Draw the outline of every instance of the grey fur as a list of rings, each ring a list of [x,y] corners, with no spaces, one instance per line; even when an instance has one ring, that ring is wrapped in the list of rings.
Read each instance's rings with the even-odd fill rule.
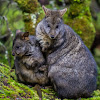
[[[50,79],[54,87],[55,91],[57,91],[59,97],[61,98],[76,99],[81,97],[84,98],[90,97],[92,93],[96,88],[96,84],[97,78],[96,80],[97,72],[97,66],[95,61],[92,55],[88,49],[84,44],[78,35],[68,26],[64,24],[62,19],[58,14],[59,11],[51,11],[52,13],[51,15],[49,11],[49,15],[44,18],[38,25],[36,30],[37,34],[36,35],[38,39],[38,33],[41,34],[41,29],[44,30],[44,34],[42,34],[42,36],[46,34],[49,38],[52,44],[49,45],[52,45],[50,49],[49,49],[47,53],[48,53],[47,59],[49,68],[48,71],[48,76]],[[52,34],[54,35],[54,39],[50,39]],[[45,41],[41,39],[40,38],[40,43],[41,45],[41,41]],[[56,30],[57,23],[59,27]],[[50,25],[50,27],[46,27],[49,25]],[[57,16],[56,13],[56,12],[57,12]],[[43,46],[42,44],[41,46]],[[40,32],[37,32],[38,31]]]
[[[40,50],[40,48],[34,36],[24,36],[25,34],[28,35],[27,34],[22,32],[18,32],[18,34],[17,32],[14,40],[13,43],[13,50],[12,50],[14,57],[15,55],[15,60],[14,62],[15,66],[15,70],[18,80],[21,82],[29,84],[38,84],[43,85],[47,84],[48,80],[47,73],[47,67],[44,65],[43,65],[45,62],[45,60]]]

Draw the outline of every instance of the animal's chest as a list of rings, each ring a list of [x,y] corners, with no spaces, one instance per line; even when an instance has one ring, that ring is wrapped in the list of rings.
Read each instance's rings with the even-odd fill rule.
[[[21,71],[22,74],[26,76],[31,76],[33,73],[33,71],[28,69],[24,67]]]
[[[31,57],[24,57],[22,61],[24,63],[22,64],[26,64],[30,66],[31,66],[34,61],[35,60]]]

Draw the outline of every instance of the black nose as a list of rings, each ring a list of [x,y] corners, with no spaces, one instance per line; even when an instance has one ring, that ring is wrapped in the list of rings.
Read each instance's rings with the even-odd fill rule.
[[[52,34],[51,38],[54,39],[54,36]]]
[[[15,53],[12,53],[13,56],[15,56]]]

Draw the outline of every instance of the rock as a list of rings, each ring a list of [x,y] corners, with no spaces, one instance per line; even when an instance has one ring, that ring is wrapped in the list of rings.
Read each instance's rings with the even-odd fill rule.
[[[85,44],[88,48],[91,48],[93,42],[95,37],[95,29],[93,24],[92,21],[90,10],[90,0],[86,1],[88,0],[72,0],[69,8],[65,16],[64,15],[64,20],[66,24],[67,24],[74,29],[75,32],[81,37]]]

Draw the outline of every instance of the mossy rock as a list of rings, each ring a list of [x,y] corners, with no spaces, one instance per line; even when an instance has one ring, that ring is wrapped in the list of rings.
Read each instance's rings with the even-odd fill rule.
[[[32,35],[36,34],[35,33],[35,29],[37,25],[41,20],[42,18],[43,20],[44,14],[44,13],[39,2],[37,1],[39,0],[14,0],[18,5],[21,10],[22,10],[23,14],[23,19],[25,27],[25,31],[31,32],[29,33]]]
[[[16,78],[15,71],[16,70],[12,69],[8,66],[1,63],[0,64],[0,100],[18,100],[16,99],[21,100],[39,100],[39,98],[36,91],[35,91],[34,87],[31,87],[31,88],[21,83],[18,83]],[[49,88],[43,89],[41,87],[43,100],[53,100],[55,97],[55,100],[58,100],[57,96],[54,94],[57,94],[53,91],[54,90]],[[84,99],[81,100],[100,100],[100,90],[96,90],[96,92],[95,90],[93,94],[94,96],[92,98]],[[67,100],[66,98],[65,100]]]
[[[71,3],[70,7],[64,17],[65,24],[69,25],[79,36],[80,34],[80,36],[85,44],[88,48],[91,48],[93,42],[95,37],[95,29],[93,24],[92,21],[90,10],[90,4],[91,0],[72,0]]]
[[[13,1],[17,2],[22,11],[28,13],[33,13],[37,11],[40,6],[39,2],[37,1],[39,0],[15,0]]]
[[[72,22],[72,19],[68,19],[70,20],[66,23],[71,26],[77,34],[81,37],[85,44],[88,48],[91,48],[91,46],[94,40],[95,35],[95,31],[93,30],[94,28],[93,24],[89,22],[87,18],[85,17],[81,17],[83,18],[78,19],[80,18],[74,18]]]

